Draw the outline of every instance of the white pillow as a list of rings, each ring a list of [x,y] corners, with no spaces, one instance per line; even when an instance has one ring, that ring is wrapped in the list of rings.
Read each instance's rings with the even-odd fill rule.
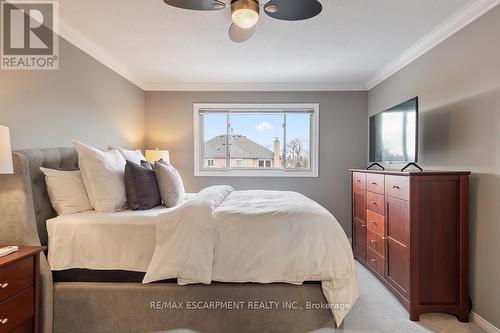
[[[126,161],[117,150],[113,150],[104,152],[76,141],[73,143],[78,153],[79,165],[83,181],[92,207],[97,211],[109,211],[118,210],[124,208],[126,204],[126,194],[124,178],[124,172]]]
[[[92,209],[88,196],[83,183],[80,171],[60,171],[41,167],[40,170],[44,173],[47,187],[47,190],[51,204],[58,215],[62,215],[88,211]]]
[[[177,205],[183,201],[185,197],[185,190],[183,182],[178,172],[172,165],[155,162],[154,165],[154,171],[157,181],[163,203],[167,207],[173,207]]]
[[[125,160],[127,160],[139,165],[142,160],[146,160],[146,159],[140,150],[128,150],[117,147],[110,145],[109,144],[108,149],[109,150],[118,150]]]

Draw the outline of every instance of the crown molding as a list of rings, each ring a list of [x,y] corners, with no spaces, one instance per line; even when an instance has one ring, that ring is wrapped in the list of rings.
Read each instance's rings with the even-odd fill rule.
[[[367,91],[365,83],[259,83],[244,83],[208,82],[204,83],[192,82],[148,82],[143,80],[125,65],[111,56],[101,48],[60,19],[59,22],[59,35],[75,46],[107,67],[145,91]]]
[[[363,83],[243,83],[237,82],[233,83],[223,82],[148,82],[143,80],[130,69],[115,58],[111,56],[100,47],[64,22],[63,20],[59,19],[59,35],[63,38],[124,78],[136,85],[144,91],[366,91],[368,87]]]
[[[212,82],[202,83],[180,82],[153,82],[145,85],[144,90],[147,91],[366,91],[368,87],[363,83],[352,83],[348,84],[336,83],[237,83],[239,82],[232,83]]]
[[[62,20],[59,18],[59,30],[58,35],[66,40],[113,71],[137,86],[143,90],[146,85],[136,74],[121,62],[111,56],[93,42],[72,28]]]
[[[400,55],[377,72],[373,77],[366,82],[367,89],[370,90],[397,72],[423,55],[457,32],[471,23],[495,7],[500,4],[500,0],[472,0],[442,23],[435,28],[429,33],[415,43]]]

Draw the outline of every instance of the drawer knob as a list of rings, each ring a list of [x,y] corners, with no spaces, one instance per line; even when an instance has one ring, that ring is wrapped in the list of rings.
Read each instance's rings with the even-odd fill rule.
[[[376,206],[378,204],[374,201],[369,202],[371,203],[371,204]]]
[[[1,283],[1,288],[4,289],[8,287],[8,283],[3,283],[2,285]]]
[[[370,262],[376,262],[376,259],[371,259]]]
[[[360,183],[362,181],[360,179],[356,179],[356,182]]]
[[[368,226],[365,224],[360,225],[363,227],[364,227]]]
[[[393,185],[392,188],[398,190],[400,189],[400,187],[396,185]]]
[[[6,318],[1,320],[0,319],[0,323],[3,325],[7,323],[8,322],[8,318]]]
[[[376,186],[378,184],[376,182],[372,182],[371,184]]]
[[[375,240],[371,240],[371,243],[375,243],[377,241]]]
[[[371,221],[369,222],[375,225],[376,225],[378,224],[374,221]]]

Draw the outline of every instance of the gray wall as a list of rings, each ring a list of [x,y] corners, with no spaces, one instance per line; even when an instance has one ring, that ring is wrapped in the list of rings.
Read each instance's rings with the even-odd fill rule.
[[[188,191],[197,191],[207,186],[218,184],[229,184],[238,189],[265,189],[297,191],[315,200],[331,211],[350,236],[350,186],[348,168],[364,167],[366,163],[367,92],[146,92],[146,116],[147,136],[146,143],[149,148],[159,147],[170,150],[172,162],[180,172]],[[193,103],[295,103],[320,102],[320,153],[319,178],[272,178],[194,177],[193,142]]]
[[[0,70],[0,124],[10,127],[13,149],[37,148],[61,146],[71,146],[71,140],[76,139],[100,147],[112,144],[134,147],[143,147],[145,134],[144,115],[145,102],[143,91],[85,53],[61,38],[60,43],[60,69],[53,71],[8,71]]]
[[[416,95],[420,97],[421,116],[420,129],[421,165],[430,169],[463,169],[472,171],[470,195],[471,210],[470,215],[470,247],[471,289],[474,311],[496,326],[500,328],[500,261],[498,257],[500,253],[500,225],[498,203],[500,196],[500,44],[499,40],[500,22],[500,6],[499,6],[434,49],[377,86],[369,92],[369,115],[374,114]]]

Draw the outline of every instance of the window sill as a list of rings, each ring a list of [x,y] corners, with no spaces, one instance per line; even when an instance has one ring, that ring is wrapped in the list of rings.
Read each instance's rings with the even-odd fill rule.
[[[310,178],[319,177],[318,170],[308,171],[295,171],[291,170],[287,171],[279,170],[236,170],[195,170],[194,176],[197,177],[275,177],[304,178]]]

